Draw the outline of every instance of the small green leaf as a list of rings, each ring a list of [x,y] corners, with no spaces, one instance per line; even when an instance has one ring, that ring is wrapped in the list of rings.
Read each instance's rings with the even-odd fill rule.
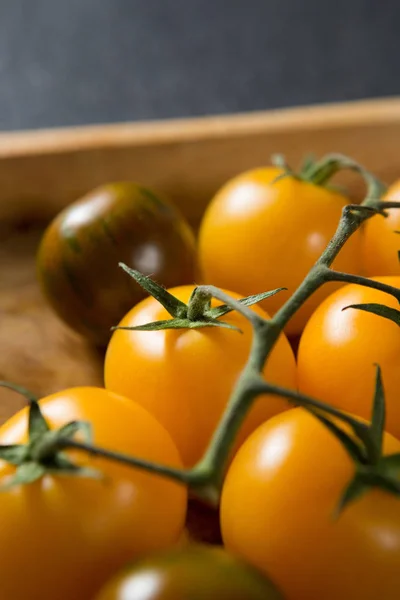
[[[378,365],[376,368],[376,374],[375,389],[370,431],[372,441],[375,448],[374,457],[371,457],[375,462],[379,460],[382,454],[383,439],[386,415],[386,409],[385,396],[381,374],[381,370]]]
[[[251,306],[260,302],[268,298],[273,296],[278,293],[287,289],[288,288],[278,288],[276,289],[247,297],[239,300],[240,303],[245,306]],[[213,318],[218,318],[227,314],[233,311],[234,309],[225,304],[220,306],[212,308],[207,311],[207,315]]]
[[[316,410],[312,410],[308,409],[323,425],[329,429],[342,445],[354,461],[358,464],[363,464],[366,459],[365,453],[359,444],[350,436],[342,430],[339,426]]]
[[[171,329],[184,329],[189,328],[192,322],[188,319],[172,318],[174,319],[170,319],[153,322],[131,327],[127,326],[118,326],[113,328],[113,330],[142,331],[155,331]]]
[[[366,485],[372,488],[377,488],[382,489],[396,496],[400,496],[400,482],[397,477],[392,477],[387,471],[387,467],[383,468],[379,465],[371,468],[366,467],[361,471],[359,473],[360,480]]]
[[[17,468],[15,474],[8,479],[4,485],[0,486],[0,491],[5,491],[9,489],[18,485],[25,485],[36,481],[45,475],[46,471],[46,468],[38,463],[34,462],[25,462]]]
[[[169,319],[132,327],[115,327],[114,330],[145,331],[153,331],[179,329],[197,329],[209,327],[218,327],[230,329],[242,333],[242,332],[239,328],[232,324],[215,319],[208,318],[204,320],[196,321],[192,321],[188,319],[177,319]]]
[[[334,514],[335,518],[339,517],[343,511],[349,504],[354,502],[358,499],[368,490],[369,486],[365,485],[360,479],[358,474],[356,474],[344,491],[335,510]]]
[[[400,327],[400,311],[386,306],[378,303],[367,303],[363,304],[356,304],[347,306],[342,309],[343,311],[349,309],[356,309],[371,313],[382,317],[392,321]]]
[[[1,380],[0,383],[0,387],[8,388],[9,389],[19,394],[24,396],[28,401],[29,402],[33,402],[38,400],[38,399],[31,391],[26,388],[7,381]]]
[[[400,473],[400,453],[390,455],[382,457],[380,462],[384,469],[390,471],[388,472],[397,475]]]
[[[21,464],[25,459],[27,455],[28,451],[27,446],[23,445],[2,445],[0,448],[0,459],[5,461],[10,464],[16,465],[17,466]]]
[[[313,168],[317,160],[315,154],[311,153],[310,153],[306,155],[305,156],[303,162],[301,166],[300,171],[301,176],[307,178],[307,175],[309,171]]]
[[[185,317],[187,313],[187,308],[186,304],[179,300],[171,294],[164,288],[158,284],[149,277],[144,275],[138,271],[130,268],[123,263],[119,263],[119,266],[133,278],[137,283],[160,303],[172,317],[181,318]]]
[[[90,443],[92,442],[93,435],[91,423],[86,421],[73,421],[61,427],[61,428],[56,431],[56,437],[70,439],[74,437],[78,432],[82,433],[85,442]]]
[[[31,401],[29,408],[29,418],[28,425],[29,439],[37,438],[50,430],[49,426],[41,411],[38,401]]]

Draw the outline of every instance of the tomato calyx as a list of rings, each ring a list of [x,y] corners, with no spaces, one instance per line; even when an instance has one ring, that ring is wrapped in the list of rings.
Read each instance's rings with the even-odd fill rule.
[[[24,388],[7,382],[0,381],[0,387],[6,387],[24,395],[29,402],[28,425],[28,442],[24,444],[0,445],[0,459],[16,467],[16,471],[4,484],[0,486],[0,490],[8,489],[17,485],[33,483],[47,474],[69,475],[83,477],[101,478],[100,471],[77,465],[59,450],[60,440],[72,440],[79,432],[85,441],[90,442],[92,437],[90,424],[84,421],[73,421],[64,425],[56,430],[51,430],[49,425],[42,413],[37,399],[33,394]]]
[[[335,517],[339,516],[344,509],[370,489],[377,488],[400,497],[400,454],[383,455],[383,442],[386,414],[385,397],[380,367],[376,365],[376,374],[375,389],[371,419],[370,423],[366,423],[330,405],[300,393],[273,385],[260,379],[258,384],[253,388],[259,393],[274,393],[282,396],[311,413],[316,418],[332,433],[341,444],[353,462],[355,467],[354,476],[346,487],[335,509]],[[347,426],[347,432],[341,425]]]
[[[362,176],[368,186],[368,199],[378,201],[386,191],[386,187],[375,177],[361,165],[352,159],[344,155],[337,153],[332,153],[326,155],[317,161],[313,155],[306,156],[304,161],[298,172],[291,168],[283,155],[278,154],[272,156],[272,163],[283,170],[283,173],[276,178],[274,182],[286,177],[290,177],[319,186],[328,187],[336,191],[340,192],[341,190],[335,186],[328,185],[333,176],[341,170],[349,170],[354,171]],[[383,206],[373,212],[384,213]]]
[[[165,308],[172,318],[132,327],[116,326],[113,330],[151,331],[171,329],[197,329],[207,327],[219,327],[241,332],[239,328],[232,324],[219,319],[235,309],[225,304],[215,307],[211,307],[212,295],[208,290],[207,286],[199,286],[195,287],[187,304],[177,298],[150,278],[120,262],[120,267],[132,277],[136,282]],[[273,290],[249,296],[238,301],[244,306],[252,306],[282,291],[287,288],[278,288]]]

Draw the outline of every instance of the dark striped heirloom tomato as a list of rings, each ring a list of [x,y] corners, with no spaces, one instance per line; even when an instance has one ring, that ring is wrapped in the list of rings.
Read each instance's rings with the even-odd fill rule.
[[[44,293],[51,306],[63,321],[97,345],[104,345],[109,337],[110,328],[118,323],[125,313],[147,294],[117,266],[120,261],[151,276],[161,284],[170,287],[178,284],[193,283],[195,278],[195,245],[193,233],[183,218],[173,206],[157,197],[152,191],[134,183],[120,182],[99,187],[69,206],[56,217],[45,232],[37,255],[37,267],[39,282]]]
[[[253,567],[234,557],[221,548],[194,544],[181,549],[175,549],[151,556],[129,566],[108,583],[96,600],[265,600],[282,600],[282,596],[270,581]]]

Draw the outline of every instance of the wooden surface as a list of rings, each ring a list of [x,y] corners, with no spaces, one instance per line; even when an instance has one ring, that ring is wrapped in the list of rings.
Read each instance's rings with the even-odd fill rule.
[[[0,297],[0,379],[14,382],[29,388],[40,396],[74,385],[102,385],[102,358],[79,338],[65,327],[44,303],[35,281],[34,257],[41,230],[24,228],[0,228],[0,276],[1,280]],[[23,398],[13,392],[0,388],[0,423],[25,404]]]
[[[173,199],[193,223],[197,223],[208,201],[217,188],[231,176],[246,168],[267,163],[272,152],[285,152],[290,162],[296,163],[308,152],[323,153],[333,151],[347,153],[362,162],[388,182],[400,175],[400,159],[398,155],[398,141],[400,137],[400,100],[393,99],[339,105],[277,111],[260,114],[158,123],[118,125],[0,135],[0,377],[26,386],[41,395],[72,385],[102,384],[102,360],[85,342],[65,328],[45,305],[35,282],[34,258],[41,231],[39,221],[47,219],[67,203],[100,183],[121,179],[135,179],[161,190]],[[0,422],[24,403],[14,394],[0,389]],[[359,178],[352,176],[347,180],[354,191],[360,190]]]
[[[178,204],[193,223],[197,223],[208,201],[219,186],[231,176],[245,169],[268,163],[272,153],[283,152],[294,166],[308,151],[320,155],[327,152],[339,151],[350,155],[372,169],[385,180],[389,181],[400,175],[400,162],[398,158],[398,140],[400,136],[400,99],[388,99],[274,111],[244,115],[161,122],[99,126],[35,132],[7,133],[0,134],[0,220],[16,214],[49,216],[83,193],[104,182],[126,179],[135,180],[164,192]],[[359,179],[353,177],[345,179],[356,193],[360,191]]]

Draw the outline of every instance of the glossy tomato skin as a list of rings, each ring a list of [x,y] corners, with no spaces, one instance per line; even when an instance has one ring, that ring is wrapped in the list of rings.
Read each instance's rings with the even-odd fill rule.
[[[1,492],[0,501],[2,524],[0,531],[0,543],[4,550],[0,564],[0,598],[17,600],[72,600],[89,600],[111,576],[128,561],[171,546],[180,536],[184,527],[187,498],[186,489],[168,480],[98,458],[92,459],[81,453],[74,455],[75,462],[100,469],[106,477],[102,480],[48,475],[38,482]],[[165,464],[180,466],[180,459],[171,438],[158,422],[141,407],[127,399],[97,388],[74,388],[45,398],[39,403],[51,426],[57,427],[72,420],[81,419],[92,423],[94,431],[94,443],[102,447],[139,456]],[[27,411],[23,409],[0,428],[0,444],[19,443],[26,440]],[[13,467],[0,463],[0,478],[13,471]]]
[[[186,466],[192,465],[201,458],[221,416],[237,379],[244,366],[250,350],[252,331],[249,322],[235,311],[225,316],[223,320],[239,327],[243,333],[216,327],[183,330],[133,331],[118,330],[114,332],[106,353],[105,366],[105,384],[107,388],[131,398],[140,403],[160,421],[170,433]],[[283,334],[269,357],[265,372],[270,381],[295,388],[296,384],[296,367],[293,352],[286,338]],[[289,406],[280,398],[272,397],[260,398],[249,415],[239,435],[240,442],[258,425],[266,419]],[[168,314],[155,299],[149,297],[131,310],[121,322],[121,326],[133,326],[169,318]],[[186,304],[193,290],[193,286],[182,286],[169,291]],[[259,312],[265,315],[261,309],[252,307]],[[238,294],[228,293],[238,299]]]
[[[110,336],[110,328],[118,323],[125,313],[147,294],[117,264],[122,262],[152,277],[161,284],[167,286],[194,282],[196,277],[194,236],[189,227],[175,208],[148,190],[134,183],[123,182],[106,185],[96,189],[69,206],[56,217],[45,232],[39,248],[37,261],[39,281],[46,297],[57,314],[71,327],[98,345],[106,344]]]
[[[105,587],[96,600],[192,600],[261,600],[283,600],[283,598],[271,582],[252,567],[235,558],[219,547],[196,545],[190,545],[182,550],[175,550],[140,561],[121,573]]]
[[[398,232],[400,229],[400,209],[388,209],[386,218],[380,215],[373,216],[364,224],[363,239],[363,249],[364,271],[369,276],[373,276],[400,275],[400,266],[398,253],[400,249],[400,236]],[[383,201],[400,201],[400,179],[388,189]]]
[[[287,177],[272,183],[282,172],[279,168],[266,167],[245,172],[224,185],[212,200],[206,212],[201,226],[199,240],[199,258],[205,281],[248,295],[264,290],[285,287],[289,290],[263,302],[268,313],[274,314],[288,297],[288,293],[293,293],[325,248],[335,231],[343,208],[349,202],[344,196],[321,186]],[[339,286],[331,283],[313,295],[288,324],[287,334],[300,334],[308,318],[324,297]],[[360,237],[357,232],[346,244],[334,263],[338,270],[354,273],[361,271]]]
[[[325,427],[301,408],[296,408],[275,417],[258,428],[239,450],[228,472],[223,491],[221,507],[221,522],[223,538],[227,549],[270,575],[287,600],[375,600],[379,599],[394,600],[400,596],[400,500],[383,491],[370,491],[350,506],[336,519],[333,514],[341,494],[353,475],[354,468],[349,457],[341,445]],[[399,453],[400,442],[386,433],[384,443],[386,453]]]
[[[400,354],[400,329],[395,323],[381,317],[355,309],[343,310],[346,306],[363,303],[379,303],[395,309],[399,307],[397,300],[385,293],[358,285],[347,285],[324,301],[311,317],[301,337],[298,352],[298,374],[300,390],[354,414],[369,419],[375,384],[376,363],[380,365],[386,398],[387,412],[386,429],[400,440],[400,404],[399,400],[400,380],[399,358]],[[400,288],[400,276],[396,277],[380,277],[375,279],[388,284]]]

